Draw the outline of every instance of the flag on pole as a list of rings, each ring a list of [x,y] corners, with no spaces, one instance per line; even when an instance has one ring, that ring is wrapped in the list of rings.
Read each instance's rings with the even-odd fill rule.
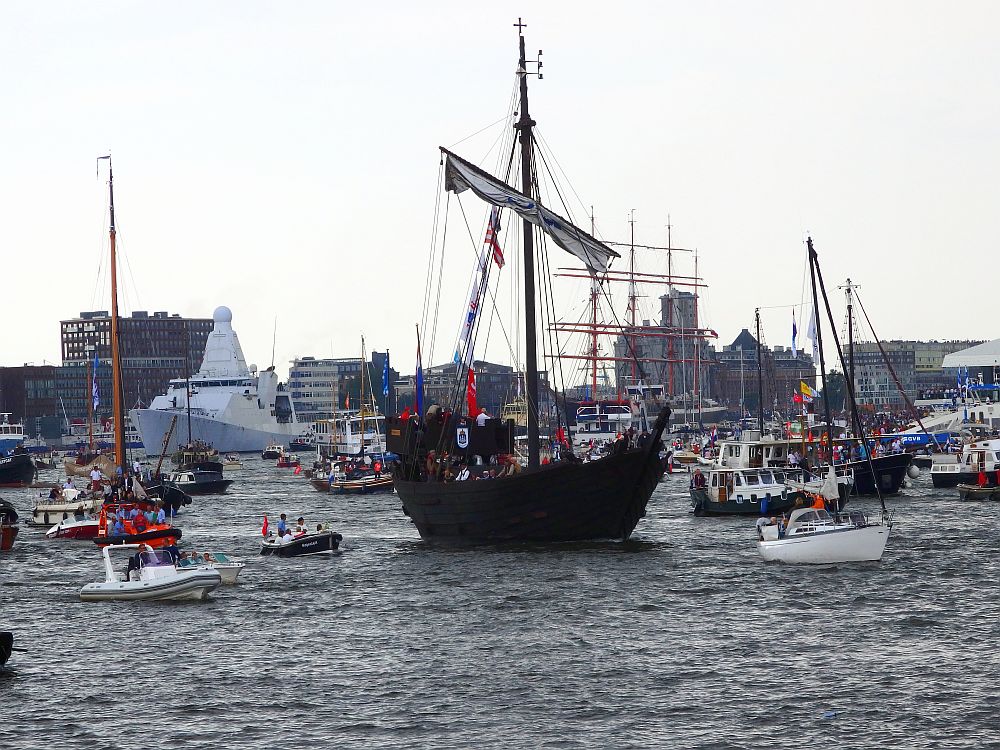
[[[793,358],[797,356],[798,352],[797,343],[797,328],[794,308],[792,314],[792,324],[791,353]]]
[[[492,250],[493,259],[499,269],[504,266],[504,259],[503,252],[499,244],[498,239],[500,228],[499,207],[493,207],[491,213],[488,226],[486,231],[485,244],[489,246]]]
[[[468,371],[467,382],[467,403],[469,416],[475,416],[478,411],[477,400],[477,392],[474,369],[470,367]]]
[[[418,420],[422,418],[424,413],[423,408],[424,393],[420,343],[419,330],[417,326],[417,352],[416,363],[415,386],[415,395],[416,413]]]
[[[388,399],[389,393],[389,354],[387,350],[384,361],[382,374],[383,386],[382,392],[385,399]]]
[[[95,356],[92,368],[92,390],[93,408],[96,410],[100,403],[100,399],[97,375],[100,361],[98,356],[95,352]]]
[[[350,394],[348,393],[345,397],[345,409],[350,409]]]
[[[801,401],[805,403],[812,403],[817,393],[804,382],[800,380]]]
[[[265,514],[261,531],[263,537],[267,537],[269,528],[268,519]]]

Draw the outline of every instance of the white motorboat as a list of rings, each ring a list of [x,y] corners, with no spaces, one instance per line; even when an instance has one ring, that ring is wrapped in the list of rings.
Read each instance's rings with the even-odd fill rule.
[[[241,468],[244,466],[239,454],[229,453],[224,456],[223,465],[226,468]]]
[[[222,583],[222,575],[212,568],[202,566],[184,569],[178,568],[167,551],[155,551],[146,544],[107,545],[102,551],[106,577],[104,582],[87,584],[79,592],[82,601],[172,600],[187,599],[201,600]],[[127,564],[122,572],[115,569],[115,562]]]
[[[886,516],[880,521],[872,522],[862,513],[839,514],[836,518],[824,509],[806,508],[793,511],[783,532],[779,525],[759,526],[758,551],[765,561],[777,561],[796,564],[826,564],[873,561],[880,560],[885,550],[891,529],[891,520]]]
[[[235,584],[240,573],[246,564],[233,560],[223,553],[206,553],[200,554],[196,552],[187,557],[182,557],[178,563],[180,569],[190,569],[201,566],[213,569],[220,573],[223,584],[230,585]]]
[[[29,526],[43,527],[48,528],[57,523],[70,520],[80,511],[85,515],[97,515],[103,503],[103,497],[99,494],[89,493],[73,488],[62,488],[57,498],[45,498],[39,501],[33,510],[31,519],[27,522]]]

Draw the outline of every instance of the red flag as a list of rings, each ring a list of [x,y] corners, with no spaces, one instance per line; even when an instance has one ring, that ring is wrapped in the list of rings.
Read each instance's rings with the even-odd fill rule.
[[[475,378],[475,373],[474,369],[470,367],[468,372],[467,389],[467,396],[468,414],[471,416],[475,416],[478,411],[476,398],[477,392]]]
[[[488,225],[484,242],[492,248],[493,258],[499,269],[504,266],[504,259],[503,252],[498,241],[498,237],[500,228],[499,215],[499,207],[493,207]]]
[[[348,393],[345,397],[345,409],[350,409],[350,397]]]
[[[302,469],[301,465],[297,465],[295,468],[293,474],[297,475],[301,473]]]
[[[793,402],[796,403],[802,403],[803,399],[801,394],[797,393],[793,393]]]
[[[566,436],[564,428],[560,426],[557,431],[557,441],[564,446],[569,444],[567,444]]]
[[[265,514],[261,532],[263,536],[267,538],[269,525],[268,524],[268,519]]]

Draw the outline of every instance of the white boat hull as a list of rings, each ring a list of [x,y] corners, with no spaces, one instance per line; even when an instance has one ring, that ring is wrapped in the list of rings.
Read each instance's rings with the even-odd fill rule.
[[[120,581],[87,584],[80,590],[80,599],[84,601],[183,600],[202,600],[222,583],[222,577],[219,572],[205,567],[190,571],[181,571],[167,578],[124,582]]]
[[[302,425],[298,423],[274,423],[266,429],[230,423],[202,416],[191,415],[191,434],[212,446],[221,453],[259,452],[272,443],[284,443],[301,432]],[[173,416],[179,416],[167,448],[168,453],[175,451],[178,445],[189,442],[187,415],[182,411],[151,409],[137,409],[129,412],[138,429],[148,455],[158,455],[162,449],[164,436],[168,433]]]
[[[874,561],[880,560],[885,550],[891,527],[884,525],[874,525],[857,528],[841,528],[835,530],[795,535],[775,540],[757,541],[758,551],[765,561],[776,561],[794,564],[826,564]]]

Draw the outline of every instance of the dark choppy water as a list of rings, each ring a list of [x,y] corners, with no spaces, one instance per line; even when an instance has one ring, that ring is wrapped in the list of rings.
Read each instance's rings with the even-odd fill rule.
[[[154,721],[156,746],[185,749],[350,744],[365,748],[484,747],[531,748],[1000,747],[1000,606],[997,602],[1000,504],[961,505],[950,491],[934,493],[925,474],[896,502],[897,524],[882,563],[818,569],[762,564],[754,550],[752,521],[697,519],[688,515],[686,476],[675,476],[659,487],[632,543],[442,550],[423,546],[393,495],[353,498],[318,494],[303,480],[251,458],[228,496],[197,498],[182,523],[185,547],[233,552],[248,563],[237,587],[224,587],[204,603],[80,603],[79,587],[103,576],[92,543],[48,542],[38,531],[23,529],[14,552],[0,558],[0,629],[14,629],[19,645],[29,647],[0,678],[0,748],[134,746],[136,722]],[[279,560],[255,556],[262,511],[332,521],[345,537],[344,554],[333,559]],[[2,494],[27,512],[38,490],[4,490]]]

